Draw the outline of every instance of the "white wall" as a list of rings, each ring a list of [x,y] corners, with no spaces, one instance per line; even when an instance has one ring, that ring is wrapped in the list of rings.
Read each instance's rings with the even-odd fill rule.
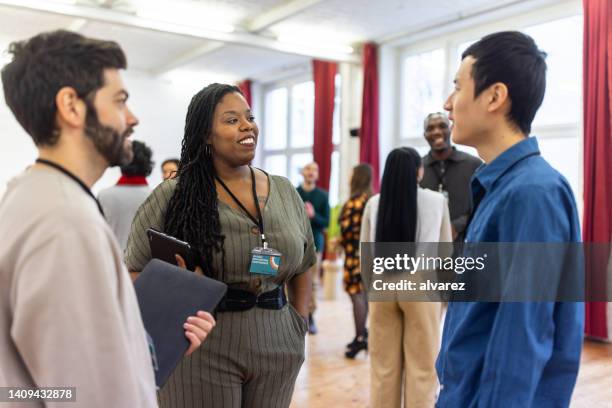
[[[158,78],[146,73],[137,71],[126,71],[124,75],[124,80],[130,93],[129,106],[140,121],[132,137],[136,140],[141,140],[151,147],[154,153],[155,167],[149,179],[150,186],[156,186],[161,180],[161,172],[159,166],[163,160],[169,157],[179,157],[187,107],[192,96],[207,83],[196,84],[173,83],[168,80]],[[30,138],[16,121],[4,101],[3,92],[0,98],[0,129],[4,139],[0,142],[2,147],[0,153],[0,196],[2,195],[9,180],[33,162],[36,157],[36,149]],[[121,174],[118,168],[108,169],[93,189],[96,194],[100,189],[113,185]]]

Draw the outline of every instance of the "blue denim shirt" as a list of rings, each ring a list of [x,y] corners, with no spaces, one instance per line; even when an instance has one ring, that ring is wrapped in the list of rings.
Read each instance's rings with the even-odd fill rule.
[[[556,302],[521,302],[493,303],[479,302],[463,303],[457,302],[449,304],[444,327],[441,349],[436,365],[441,386],[437,407],[496,407],[544,408],[569,406],[578,371],[582,346],[584,321],[584,303]],[[472,193],[476,209],[466,235],[467,242],[580,242],[579,220],[573,195],[567,181],[541,157],[536,139],[531,137],[511,147],[487,165],[481,165],[472,178]],[[523,260],[523,265],[529,266],[529,260]]]

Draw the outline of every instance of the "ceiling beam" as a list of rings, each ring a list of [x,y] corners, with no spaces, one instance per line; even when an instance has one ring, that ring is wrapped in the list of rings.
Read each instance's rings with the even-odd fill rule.
[[[268,28],[273,25],[281,22],[323,1],[324,0],[293,0],[274,7],[269,10],[250,19],[244,25],[247,30],[251,32],[259,32]]]
[[[319,3],[324,0],[295,0],[282,4],[252,18],[248,19],[241,25],[246,31],[255,34],[300,12]],[[207,43],[193,49],[153,71],[153,73],[159,75],[185,64],[198,59],[207,54],[211,53],[224,47],[227,44],[221,43]]]
[[[394,46],[403,46],[415,43],[451,33],[459,30],[466,29],[500,19],[508,18],[518,14],[525,13],[552,4],[559,3],[559,0],[505,0],[497,3],[493,2],[477,8],[471,8],[469,11],[454,13],[450,16],[443,17],[433,21],[429,21],[424,24],[416,25],[406,30],[390,34],[376,39],[376,43]],[[570,2],[573,0],[562,0],[565,2]]]
[[[235,32],[229,33],[211,30],[203,28],[147,19],[111,10],[95,7],[49,2],[41,0],[0,0],[0,4],[16,8],[45,12],[102,22],[191,37],[200,39],[261,48],[294,55],[300,55],[312,58],[342,62],[359,63],[360,59],[358,55],[331,51],[315,47],[301,46],[281,42],[275,39],[253,33],[243,32]]]
[[[171,60],[165,64],[152,70],[151,73],[155,75],[159,75],[198,59],[204,55],[211,53],[224,47],[226,45],[221,42],[207,42],[202,44]]]

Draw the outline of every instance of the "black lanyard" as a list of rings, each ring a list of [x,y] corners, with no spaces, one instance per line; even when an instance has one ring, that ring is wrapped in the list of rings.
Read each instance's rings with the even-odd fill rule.
[[[254,202],[257,213],[258,219],[255,219],[252,215],[231,191],[223,181],[219,177],[215,175],[216,179],[236,203],[253,222],[258,226],[261,236],[263,247],[267,249],[267,244],[264,232],[264,226],[263,219],[257,198],[256,186],[256,182],[254,172],[252,168],[253,167],[249,167],[251,174],[252,186],[252,190]]]
[[[104,218],[104,213],[102,208],[99,202],[85,183],[72,173],[67,170],[63,167],[58,164],[48,160],[39,158],[35,160],[38,163],[47,165],[56,169],[63,173],[67,176],[74,180],[96,203],[100,213]]]
[[[438,161],[438,166],[434,166],[434,169],[439,181],[438,186],[438,191],[441,192],[445,190],[445,184],[446,162],[444,161]]]

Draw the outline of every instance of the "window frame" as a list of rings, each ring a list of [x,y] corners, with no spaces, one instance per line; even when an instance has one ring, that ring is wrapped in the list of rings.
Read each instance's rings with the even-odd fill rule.
[[[267,157],[281,155],[286,157],[285,172],[286,177],[291,181],[291,161],[294,155],[307,153],[308,154],[313,154],[313,145],[302,147],[292,147],[291,142],[292,110],[292,87],[298,84],[314,80],[310,71],[309,72],[276,81],[263,84],[261,93],[262,103],[262,108],[261,117],[264,118],[266,114],[265,109],[265,101],[266,95],[270,92],[280,88],[287,88],[287,115],[286,119],[287,135],[286,148],[265,148],[263,143],[261,143],[261,153],[259,161],[263,167]],[[337,109],[338,121],[337,128],[340,133],[337,138],[339,143],[334,143],[332,133],[332,142],[333,146],[332,155],[337,152],[338,156],[338,197],[340,194],[340,174],[342,162],[341,148],[340,147],[342,140],[342,77],[339,71],[336,75],[336,80],[340,82],[336,84],[336,90],[334,104],[338,101]],[[265,120],[261,124],[261,134],[265,138]],[[330,202],[339,201],[339,197],[333,198],[330,191]],[[332,184],[331,176],[333,173],[333,168],[330,173],[330,188]]]

